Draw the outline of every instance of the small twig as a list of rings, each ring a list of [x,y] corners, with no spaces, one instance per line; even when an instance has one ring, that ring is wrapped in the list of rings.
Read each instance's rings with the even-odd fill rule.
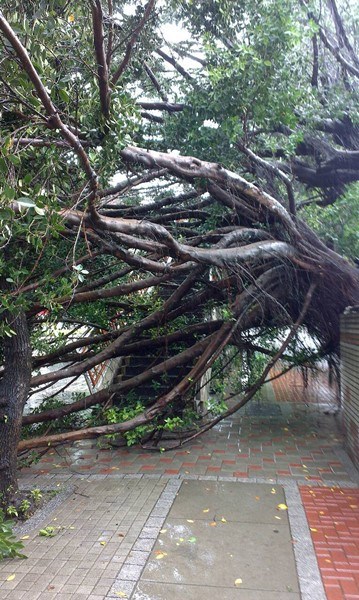
[[[154,8],[156,0],[149,0],[146,6],[143,16],[138,25],[133,32],[131,37],[126,47],[125,55],[121,63],[113,75],[112,80],[112,84],[115,85],[127,67],[129,63],[133,50],[138,38],[148,19],[153,8]]]
[[[160,56],[167,62],[173,66],[184,78],[193,83],[195,82],[195,80],[177,61],[162,50],[158,49],[158,50],[154,51]]]
[[[145,70],[150,80],[155,88],[159,94],[162,100],[167,103],[168,102],[168,98],[164,91],[162,89],[155,75],[149,65],[144,60],[143,65]]]

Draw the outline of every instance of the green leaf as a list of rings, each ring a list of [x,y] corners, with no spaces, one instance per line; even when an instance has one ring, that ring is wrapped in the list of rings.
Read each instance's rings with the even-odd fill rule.
[[[3,195],[4,195],[6,199],[13,200],[15,196],[15,190],[11,187],[6,184],[5,185],[3,189]]]
[[[21,198],[17,199],[17,203],[21,206],[27,208],[34,208],[36,205],[34,201],[27,197],[19,197]]]
[[[8,156],[8,160],[15,166],[19,166],[21,164],[21,160],[19,156],[13,154],[9,154]]]
[[[70,97],[68,93],[64,88],[60,88],[58,91],[60,97],[64,102],[68,103],[70,101]]]
[[[39,207],[36,204],[34,207],[35,211],[38,215],[43,216],[45,215],[45,210],[43,208]]]

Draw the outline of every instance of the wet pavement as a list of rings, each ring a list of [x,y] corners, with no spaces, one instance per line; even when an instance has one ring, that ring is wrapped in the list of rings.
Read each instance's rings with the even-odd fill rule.
[[[278,597],[299,600],[299,591],[291,533],[287,511],[278,509],[285,506],[285,495],[282,487],[263,484],[203,481],[184,481],[181,487],[135,590],[134,599],[148,598],[175,599],[190,598],[207,599],[209,592],[227,599],[258,598],[259,591],[262,600],[271,600]]]
[[[167,452],[151,452],[138,448],[100,447],[96,441],[87,440],[49,449],[37,463],[21,472],[20,481],[24,488],[47,487],[61,491],[36,517],[25,524],[20,532],[28,559],[5,561],[0,565],[0,597],[5,599],[50,600],[55,599],[96,600],[121,597],[136,600],[165,600],[172,598],[202,599],[212,592],[224,599],[263,600],[359,600],[359,483],[358,474],[344,451],[339,417],[334,415],[335,407],[332,389],[318,398],[318,388],[305,386],[306,398],[300,402],[289,402],[284,399],[297,399],[302,379],[291,376],[268,387],[263,401],[254,401],[246,409],[182,448]],[[37,532],[46,525],[55,526],[55,537],[40,537]]]

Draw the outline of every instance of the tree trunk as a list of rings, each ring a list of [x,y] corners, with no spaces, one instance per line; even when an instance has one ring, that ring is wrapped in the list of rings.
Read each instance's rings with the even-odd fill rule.
[[[18,490],[17,473],[17,448],[20,436],[23,410],[28,394],[31,375],[31,350],[26,319],[24,313],[14,316],[6,314],[6,322],[14,333],[10,338],[5,336],[3,344],[4,364],[4,374],[0,384],[0,505],[6,506],[12,494]]]

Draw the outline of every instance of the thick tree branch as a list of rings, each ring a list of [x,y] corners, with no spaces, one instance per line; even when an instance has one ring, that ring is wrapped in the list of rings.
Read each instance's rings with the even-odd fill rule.
[[[289,178],[282,170],[270,163],[269,163],[257,155],[251,150],[241,143],[237,142],[238,148],[250,158],[254,163],[259,165],[265,169],[272,173],[282,181],[285,185],[287,190],[289,209],[290,214],[295,218],[296,212],[296,206],[294,193],[292,183]]]
[[[102,8],[100,0],[93,0],[91,5],[92,15],[93,34],[94,44],[97,66],[98,81],[101,107],[101,111],[106,120],[109,117],[110,105],[109,79],[108,68],[104,44],[103,15]]]
[[[183,111],[188,105],[176,103],[171,103],[167,101],[157,102],[144,101],[137,104],[147,110],[161,110],[166,111],[170,113]]]

